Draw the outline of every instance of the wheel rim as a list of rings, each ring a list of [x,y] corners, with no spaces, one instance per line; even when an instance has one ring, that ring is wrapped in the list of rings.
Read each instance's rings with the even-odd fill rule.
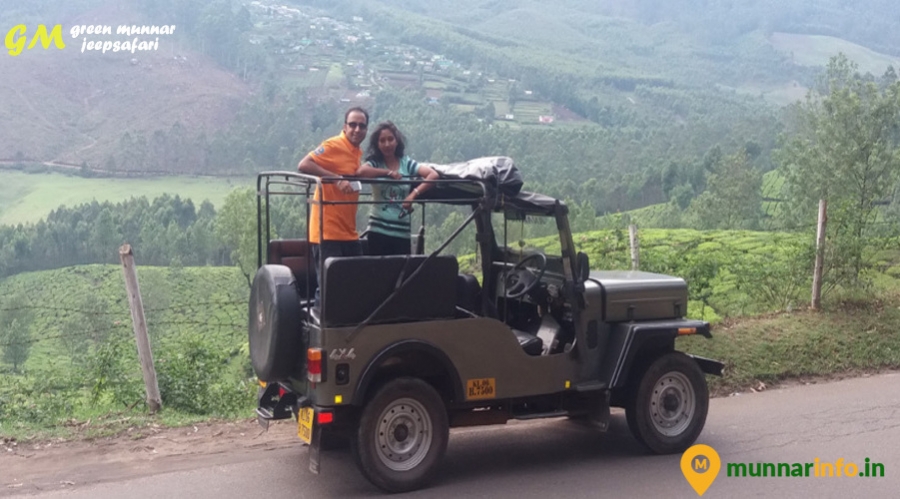
[[[696,396],[692,385],[687,377],[682,372],[672,371],[660,377],[654,386],[650,402],[650,411],[652,426],[661,434],[668,437],[678,436],[684,432],[690,424],[696,409]]]
[[[429,414],[421,403],[411,398],[402,398],[391,402],[380,415],[376,429],[376,452],[381,462],[390,469],[394,471],[407,471],[413,469],[421,463],[430,449],[433,435],[433,425]]]

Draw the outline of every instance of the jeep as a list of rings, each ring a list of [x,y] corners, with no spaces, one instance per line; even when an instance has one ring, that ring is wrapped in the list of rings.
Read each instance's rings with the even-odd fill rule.
[[[521,190],[510,178],[511,159],[490,158],[456,168],[433,165],[442,175],[418,202],[451,204],[470,211],[464,223],[439,247],[425,255],[422,228],[414,238],[413,255],[330,258],[315,265],[305,239],[270,239],[270,197],[285,194],[307,196],[329,180],[288,172],[266,172],[258,175],[258,269],[252,284],[249,308],[249,340],[251,363],[261,383],[257,420],[266,428],[271,420],[296,418],[299,438],[309,445],[310,470],[319,473],[321,445],[338,434],[348,438],[360,472],[376,487],[393,493],[423,488],[435,475],[447,447],[450,427],[503,424],[512,419],[567,417],[588,420],[602,431],[608,427],[611,407],[624,407],[630,433],[653,454],[681,453],[696,441],[706,421],[709,394],[704,374],[722,375],[722,363],[676,351],[676,339],[690,335],[711,336],[708,322],[686,319],[688,292],[684,279],[640,271],[592,271],[587,255],[576,251],[563,201]],[[501,221],[544,218],[557,226],[560,253],[519,251],[497,244]],[[471,272],[461,272],[458,257],[441,253],[471,223],[476,227],[478,254]],[[318,305],[314,300],[318,274],[322,276]],[[358,179],[365,183],[414,181]]]

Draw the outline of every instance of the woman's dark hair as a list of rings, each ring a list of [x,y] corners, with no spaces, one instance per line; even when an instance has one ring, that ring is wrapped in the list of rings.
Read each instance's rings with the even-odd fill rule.
[[[405,138],[396,126],[390,121],[386,121],[378,124],[370,136],[366,159],[367,162],[377,162],[384,163],[385,158],[379,148],[378,144],[381,133],[385,130],[389,130],[394,136],[397,143],[394,155],[398,158],[403,158],[405,149]]]

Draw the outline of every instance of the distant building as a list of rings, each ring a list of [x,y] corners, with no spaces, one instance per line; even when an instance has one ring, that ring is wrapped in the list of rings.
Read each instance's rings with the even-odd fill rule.
[[[512,121],[515,119],[514,114],[510,113],[506,114],[505,113],[504,119],[511,121]]]
[[[545,115],[540,115],[538,119],[539,123],[544,124],[551,124],[555,121],[553,116]]]

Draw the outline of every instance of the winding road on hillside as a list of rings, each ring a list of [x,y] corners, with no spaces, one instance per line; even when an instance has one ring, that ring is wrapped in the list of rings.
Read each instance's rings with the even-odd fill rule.
[[[714,447],[723,461],[721,472],[703,498],[793,497],[897,497],[900,490],[900,372],[826,383],[795,386],[711,400],[708,422],[698,442]],[[157,432],[156,436],[61,445],[48,449],[9,451],[0,456],[0,496],[35,494],[42,498],[155,498],[162,497],[217,498],[278,497],[373,497],[381,495],[359,475],[347,450],[324,451],[321,475],[315,476],[307,471],[307,449],[298,443],[293,425],[281,423],[264,435],[251,421],[228,428],[216,425]],[[681,474],[680,455],[648,456],[628,434],[623,414],[615,412],[609,433],[603,434],[563,419],[511,423],[504,426],[454,429],[442,471],[434,486],[408,496],[435,498],[484,497],[642,497],[697,498]],[[735,478],[726,476],[726,463],[808,463],[818,458],[823,462],[850,462],[862,466],[866,458],[884,465],[884,477]]]

